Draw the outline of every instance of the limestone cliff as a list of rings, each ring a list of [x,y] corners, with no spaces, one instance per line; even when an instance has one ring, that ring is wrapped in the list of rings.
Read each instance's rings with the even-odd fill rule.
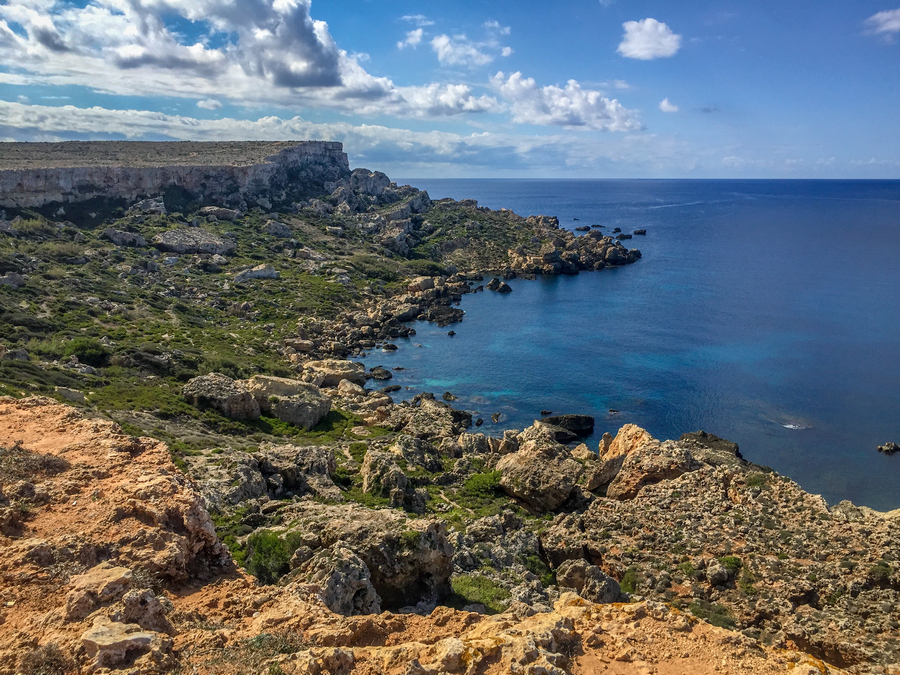
[[[248,197],[281,200],[293,193],[311,195],[322,193],[324,184],[349,176],[349,163],[340,143],[319,141],[298,142],[162,143],[75,142],[59,143],[0,143],[0,206],[16,208],[40,207],[54,202],[69,203],[100,197],[133,201],[138,198],[159,195],[171,188],[179,188],[204,201],[234,202]]]

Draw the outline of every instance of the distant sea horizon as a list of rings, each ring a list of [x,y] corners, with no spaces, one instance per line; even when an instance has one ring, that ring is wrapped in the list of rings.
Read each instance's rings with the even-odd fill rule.
[[[402,366],[391,381],[404,387],[394,398],[407,398],[422,391],[458,395],[456,404],[486,421],[479,430],[489,434],[530,425],[543,411],[594,414],[597,428],[588,445],[595,449],[602,432],[615,433],[625,423],[636,423],[663,440],[701,429],[738,443],[747,460],[767,465],[833,504],[845,499],[881,510],[900,508],[900,457],[878,453],[875,446],[900,439],[900,180],[818,179],[398,179],[429,192],[432,198],[474,199],[491,209],[508,208],[521,215],[553,214],[564,228],[596,224],[605,232],[648,230],[623,244],[642,250],[643,258],[634,265],[571,277],[539,277],[537,281],[512,280],[512,294],[480,293],[463,297],[464,321],[444,329],[416,321],[417,336],[398,342],[397,352],[372,352],[362,360],[368,365]],[[498,425],[489,416],[502,413]]]

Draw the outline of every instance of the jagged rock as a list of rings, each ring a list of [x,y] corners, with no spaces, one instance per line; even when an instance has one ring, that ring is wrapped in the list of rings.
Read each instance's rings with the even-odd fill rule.
[[[81,636],[81,648],[88,661],[88,672],[95,672],[101,669],[111,669],[128,666],[134,668],[135,672],[151,672],[169,668],[175,663],[171,652],[173,643],[172,639],[159,633],[141,630],[139,625],[113,622],[105,617],[97,617],[93,626]]]
[[[413,508],[424,506],[423,500],[419,500],[417,494],[410,484],[407,477],[397,463],[397,456],[390,452],[384,452],[369,450],[366,454],[360,471],[363,492],[390,499],[392,505],[398,507],[407,506]]]
[[[337,467],[334,451],[329,448],[310,446],[280,445],[265,443],[260,446],[260,452],[254,457],[273,497],[282,499],[288,492],[298,495],[312,493],[322,498],[340,499],[340,492],[334,484],[331,477],[335,474]],[[272,479],[277,476],[277,480]]]
[[[311,361],[304,364],[303,369],[304,379],[320,387],[337,387],[342,380],[347,380],[355,384],[364,385],[366,380],[365,375],[365,367],[360,363],[335,359]]]
[[[587,415],[569,414],[563,415],[554,415],[541,418],[541,422],[563,428],[581,437],[589,436],[593,433],[594,425],[594,417]]]
[[[270,235],[280,238],[291,238],[293,234],[291,229],[287,224],[273,220],[269,220],[266,224],[266,232]]]
[[[186,383],[182,390],[182,394],[187,401],[196,406],[209,406],[218,410],[227,417],[234,419],[257,420],[260,415],[260,407],[253,395],[248,391],[243,383],[218,373],[211,373],[191,379]]]
[[[581,465],[573,459],[565,447],[560,445],[550,438],[527,439],[527,435],[525,441],[520,443],[519,451],[503,456],[497,464],[496,469],[502,473],[500,487],[508,494],[524,501],[529,505],[541,511],[555,510],[570,496],[582,471]]]
[[[159,234],[153,239],[153,243],[159,250],[167,252],[218,255],[223,255],[232,251],[235,246],[234,242],[220,237],[200,228],[182,228],[167,231]]]
[[[98,608],[110,604],[123,596],[131,587],[133,576],[131,571],[127,568],[113,565],[108,562],[104,562],[72,580],[72,588],[67,595],[66,599],[65,620],[70,621],[77,621],[85,618]]]
[[[877,447],[877,451],[890,455],[900,451],[900,445],[893,442],[889,442],[884,444]]]
[[[351,174],[349,180],[349,186],[353,192],[376,197],[380,196],[391,183],[390,178],[380,171],[371,172],[363,168],[357,168]]]
[[[0,285],[6,285],[12,287],[13,289],[17,289],[25,284],[25,277],[15,272],[8,272],[0,277]]]
[[[470,413],[453,409],[448,404],[428,398],[415,397],[412,401],[406,402],[393,406],[390,411],[389,416],[382,422],[396,431],[401,431],[412,436],[428,439],[438,439],[446,437],[455,437],[471,426],[472,418]]]
[[[237,220],[240,216],[240,212],[235,210],[222,207],[212,206],[201,207],[199,212],[201,216],[213,217],[220,220],[227,220],[232,221]]]
[[[401,458],[409,465],[418,466],[430,472],[438,472],[442,467],[438,450],[430,443],[424,440],[407,435],[401,433],[387,451]]]
[[[316,386],[292,379],[258,375],[242,382],[243,387],[253,395],[262,413],[273,416],[295,426],[311,429],[328,414],[331,408],[331,400],[322,394]]]
[[[608,471],[621,461],[620,467],[607,488],[606,496],[616,499],[632,499],[645,486],[674,478],[697,467],[697,463],[685,448],[673,441],[660,442],[645,431],[631,425],[626,425],[619,433],[604,457],[604,469]]]
[[[167,210],[162,196],[144,199],[137,202],[130,207],[129,212],[134,213],[156,214],[163,215],[167,215]]]
[[[430,290],[435,287],[434,279],[430,277],[419,277],[408,283],[407,290],[410,293],[418,293]]]
[[[235,283],[243,283],[251,279],[278,279],[280,276],[280,272],[270,265],[263,264],[241,272],[235,275],[234,279]]]
[[[122,598],[124,608],[123,615],[126,622],[138,624],[141,628],[159,633],[174,634],[174,628],[166,615],[167,609],[150,589],[130,590]]]
[[[390,371],[382,367],[378,366],[371,369],[370,373],[371,373],[373,379],[382,381],[392,379],[393,375]]]
[[[596,565],[592,565],[581,559],[564,561],[557,570],[557,580],[560,587],[571,588],[588,601],[602,604],[621,601],[621,589],[618,582],[601,571]]]
[[[322,587],[321,595],[325,605],[335,613],[347,616],[363,614],[377,614],[381,612],[381,599],[372,584],[370,571],[362,559],[346,548],[338,545],[333,548],[323,549],[300,567],[300,575],[308,582]]]
[[[139,234],[115,229],[113,228],[107,228],[103,233],[103,237],[107,239],[118,246],[131,247],[145,247],[147,243],[144,237]]]

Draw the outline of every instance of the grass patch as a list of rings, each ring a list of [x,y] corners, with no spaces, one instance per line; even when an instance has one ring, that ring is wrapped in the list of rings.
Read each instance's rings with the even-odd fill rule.
[[[483,575],[475,574],[468,574],[454,577],[451,582],[454,597],[451,598],[452,606],[460,608],[469,604],[482,604],[492,614],[504,611],[507,605],[506,601],[511,597],[509,591]]]
[[[0,447],[0,485],[21,480],[33,481],[36,477],[55,475],[67,470],[70,466],[68,462],[60,457],[36,453],[28,450],[17,442],[10,448]]]
[[[706,621],[715,626],[731,630],[735,628],[735,621],[727,607],[718,603],[711,603],[701,600],[690,603],[689,611],[696,617]]]

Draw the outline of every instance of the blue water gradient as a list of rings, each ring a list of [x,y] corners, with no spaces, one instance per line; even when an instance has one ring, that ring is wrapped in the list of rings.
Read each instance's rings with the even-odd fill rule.
[[[645,227],[649,234],[624,243],[640,248],[644,259],[628,267],[534,281],[512,280],[512,294],[481,293],[463,297],[464,321],[451,327],[456,336],[425,322],[414,323],[418,335],[398,342],[399,351],[368,354],[365,365],[403,366],[392,382],[407,387],[395,399],[424,391],[459,395],[457,405],[484,417],[486,433],[528,426],[541,410],[594,414],[597,419],[596,436],[633,422],[664,439],[701,428],[739,443],[746,458],[769,465],[834,503],[844,498],[882,510],[900,508],[900,456],[886,457],[875,447],[900,435],[900,181],[664,181],[412,180],[433,197],[474,198],[483,206],[512,208],[516,213],[557,215],[565,228],[596,223],[628,232]],[[489,420],[495,411],[503,414],[498,425]]]

